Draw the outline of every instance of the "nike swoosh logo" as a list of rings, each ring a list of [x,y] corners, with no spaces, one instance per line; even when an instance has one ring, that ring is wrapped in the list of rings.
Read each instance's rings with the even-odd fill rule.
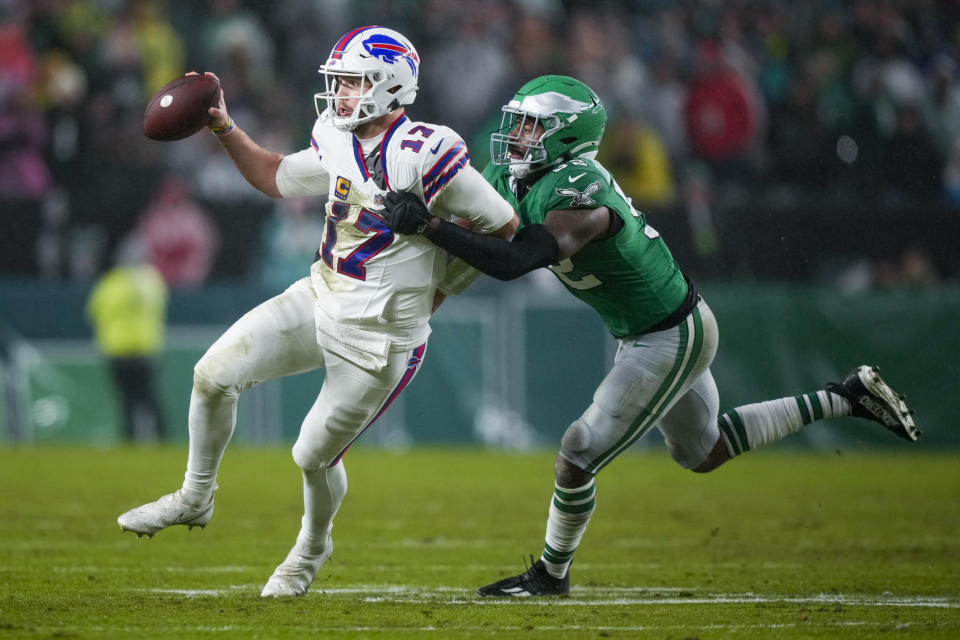
[[[575,182],[581,178],[585,175],[586,175],[585,172],[577,175],[568,177],[568,181],[571,183]]]
[[[436,146],[431,149],[431,153],[435,155],[438,151],[443,142],[443,137],[437,144]]]

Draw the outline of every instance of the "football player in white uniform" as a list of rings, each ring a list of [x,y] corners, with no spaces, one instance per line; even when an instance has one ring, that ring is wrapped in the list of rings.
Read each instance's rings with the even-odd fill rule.
[[[327,196],[325,235],[309,275],[243,316],[218,339],[196,365],[189,414],[189,454],[182,488],[119,516],[120,528],[148,537],[173,524],[204,527],[212,516],[218,466],[233,432],[239,392],[262,381],[325,367],[325,379],[316,401],[304,420],[292,454],[303,475],[304,513],[296,543],[263,588],[261,596],[302,596],[332,551],[331,527],[348,487],[342,454],[385,410],[415,375],[425,354],[430,314],[441,296],[459,292],[477,273],[421,236],[393,234],[379,215],[383,194],[391,190],[415,192],[437,216],[469,223],[477,230],[508,239],[519,223],[512,209],[471,165],[463,139],[448,127],[411,121],[403,108],[416,98],[420,59],[411,43],[399,32],[374,26],[353,29],[337,42],[322,68],[327,90],[316,95],[318,116],[308,148],[288,156],[260,147],[230,119],[221,93],[219,106],[211,108],[211,129],[248,183],[272,197]]]

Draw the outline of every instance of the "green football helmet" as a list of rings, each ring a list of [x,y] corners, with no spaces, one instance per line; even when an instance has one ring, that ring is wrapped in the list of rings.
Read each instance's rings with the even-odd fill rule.
[[[511,173],[516,177],[521,178],[548,167],[579,157],[595,158],[602,137],[606,120],[605,108],[596,94],[585,84],[571,77],[555,75],[539,77],[524,84],[511,101],[502,108],[503,114],[500,128],[491,135],[491,157],[494,165],[509,165]],[[542,126],[543,135],[537,135]]]

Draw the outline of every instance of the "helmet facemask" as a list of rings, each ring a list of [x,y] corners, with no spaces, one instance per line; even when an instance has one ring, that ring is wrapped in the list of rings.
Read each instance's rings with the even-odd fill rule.
[[[594,158],[598,149],[606,120],[605,109],[596,94],[582,82],[566,76],[542,76],[526,83],[508,104],[502,107],[503,114],[500,129],[491,134],[491,157],[494,165],[508,166],[513,177],[522,178],[576,158]]]
[[[398,100],[390,93],[389,78],[386,72],[378,70],[371,72],[338,70],[333,72],[320,69],[324,76],[326,91],[314,95],[315,105],[318,116],[328,108],[334,127],[346,131],[354,131],[359,125],[369,122],[389,113],[400,106]],[[337,96],[343,78],[355,78],[361,85],[362,94]],[[356,105],[349,116],[339,116],[337,102],[342,100],[357,100]]]
[[[563,124],[557,116],[542,116],[507,105],[502,108],[503,113],[500,128],[491,135],[491,152],[492,162],[496,165],[509,165],[512,175],[518,178],[526,177],[540,168],[556,163],[560,158],[551,158],[547,145],[552,134],[563,128]],[[510,151],[521,154],[520,157],[514,157]]]

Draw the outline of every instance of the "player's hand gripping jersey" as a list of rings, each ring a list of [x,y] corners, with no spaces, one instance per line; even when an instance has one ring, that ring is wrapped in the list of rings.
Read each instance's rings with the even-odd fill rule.
[[[692,292],[668,248],[656,230],[646,223],[644,216],[634,208],[606,169],[595,160],[579,158],[557,166],[534,183],[519,201],[516,194],[517,181],[506,166],[488,165],[483,175],[515,209],[523,226],[542,223],[546,213],[552,210],[591,209],[605,206],[622,219],[623,227],[613,237],[589,243],[574,256],[549,267],[571,293],[598,311],[615,337],[638,335],[649,330],[677,309]]]
[[[379,367],[391,345],[406,346],[423,343],[429,332],[428,322],[436,288],[445,275],[448,255],[423,237],[393,234],[379,215],[384,191],[408,191],[420,195],[434,214],[448,220],[458,217],[473,222],[481,233],[497,230],[510,220],[514,213],[469,164],[469,156],[462,138],[447,127],[410,121],[404,114],[378,139],[360,141],[352,134],[328,125],[329,112],[323,112],[314,125],[310,148],[284,158],[277,173],[277,186],[283,196],[327,195],[325,232],[318,260],[311,268],[311,278],[317,299],[316,312],[318,338],[323,346],[367,366]]]

